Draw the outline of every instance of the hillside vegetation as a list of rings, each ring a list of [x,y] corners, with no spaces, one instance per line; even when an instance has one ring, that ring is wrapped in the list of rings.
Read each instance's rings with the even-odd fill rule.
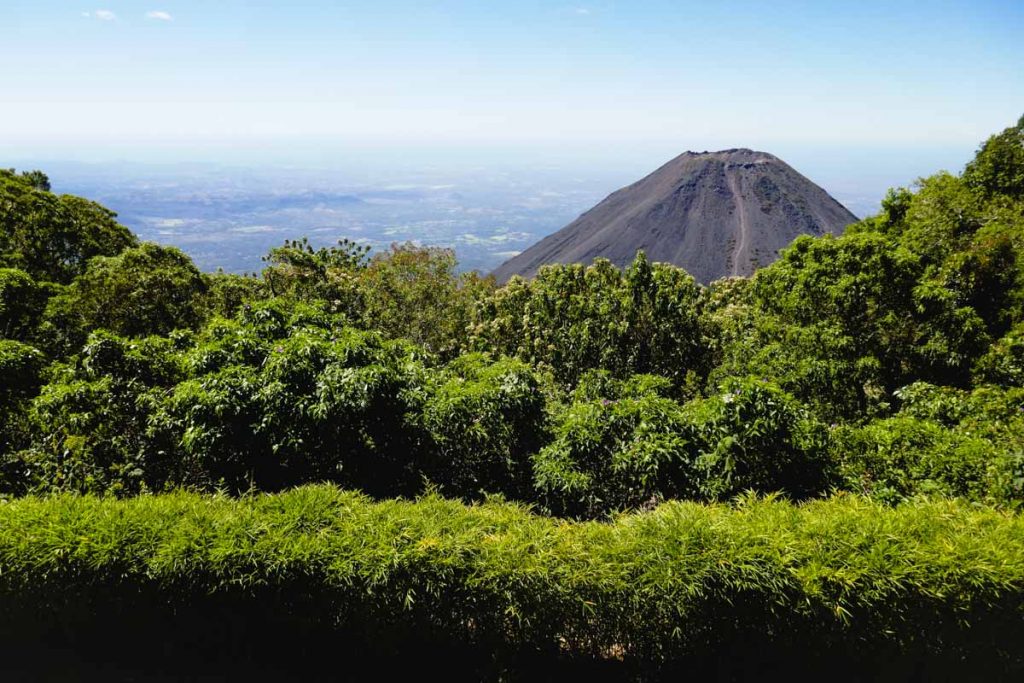
[[[276,491],[304,483],[329,481],[382,497],[417,494],[430,485],[444,495],[469,499],[497,493],[559,515],[594,518],[671,499],[726,500],[747,489],[802,499],[846,489],[890,503],[935,493],[1016,509],[1024,497],[1024,150],[1024,121],[987,141],[959,177],[943,172],[887,194],[880,214],[853,225],[842,237],[798,238],[777,262],[748,279],[730,277],[703,288],[682,270],[638,257],[624,272],[608,264],[546,267],[533,281],[515,279],[503,288],[473,274],[456,276],[452,252],[403,245],[373,256],[351,241],[316,251],[303,239],[272,250],[261,276],[202,274],[178,249],[137,242],[104,208],[81,199],[51,194],[42,173],[0,175],[0,332],[2,490],[9,496],[54,491],[129,494],[170,490]]]
[[[375,255],[353,241],[315,250],[304,238],[271,250],[261,274],[203,273],[178,249],[139,241],[105,208],[81,198],[54,195],[43,172],[0,171],[0,650],[1,670],[46,662],[56,680],[99,662],[157,662],[191,672],[215,659],[241,678],[273,677],[274,666],[348,657],[350,673],[447,668],[452,680],[604,675],[650,680],[694,671],[726,677],[796,669],[833,678],[1011,678],[1024,672],[1024,574],[1020,508],[1024,501],[1024,118],[985,142],[961,174],[940,173],[888,193],[879,214],[854,224],[841,237],[801,237],[755,276],[699,284],[683,270],[638,255],[629,267],[558,265],[501,286],[476,274],[457,274],[453,252],[405,244]]]

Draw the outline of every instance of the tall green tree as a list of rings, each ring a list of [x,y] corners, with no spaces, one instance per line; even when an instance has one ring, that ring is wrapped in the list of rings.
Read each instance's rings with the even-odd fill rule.
[[[472,342],[477,349],[509,355],[550,369],[559,381],[573,386],[588,370],[606,369],[619,378],[648,372],[672,377],[679,387],[689,386],[706,373],[710,353],[700,313],[701,287],[682,270],[665,264],[650,263],[641,251],[625,273],[603,258],[590,266],[557,264],[543,267],[533,281],[516,278],[481,303],[473,330]]]
[[[477,303],[494,290],[493,278],[480,277],[476,272],[457,274],[455,252],[450,249],[407,244],[392,244],[389,250],[375,255],[360,276],[360,287],[364,303],[363,325],[370,329],[378,330],[391,337],[407,339],[445,358],[452,357],[465,348],[469,329]]]
[[[138,242],[127,228],[117,223],[115,213],[93,202],[69,195],[57,196],[45,190],[41,178],[33,176],[19,176],[9,171],[0,171],[0,267],[20,268],[39,281],[46,282],[67,283],[84,271],[88,260],[96,256],[113,256]]]
[[[51,299],[45,314],[44,330],[57,350],[70,352],[80,345],[90,330],[105,329],[122,336],[135,337],[167,334],[176,329],[194,329],[201,323],[205,310],[205,298],[208,288],[207,280],[184,253],[175,248],[146,243],[115,256],[94,258],[89,264],[85,272],[79,276],[60,294]]]
[[[287,297],[304,302],[322,301],[327,303],[334,312],[344,313],[351,318],[358,318],[362,311],[362,304],[358,282],[358,273],[365,267],[370,247],[346,239],[340,240],[336,246],[314,249],[306,237],[295,241],[286,240],[283,246],[274,248],[263,259],[268,265],[263,271],[263,278],[271,296]]]
[[[988,139],[979,150],[975,157],[967,166],[964,172],[964,179],[971,186],[979,189],[987,195],[1001,195],[1016,199],[1024,198],[1024,115],[1015,125]]]

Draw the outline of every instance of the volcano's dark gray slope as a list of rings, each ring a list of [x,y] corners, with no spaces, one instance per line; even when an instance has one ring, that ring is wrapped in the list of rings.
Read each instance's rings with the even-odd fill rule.
[[[746,275],[776,259],[779,251],[801,234],[839,234],[857,218],[821,188],[772,155],[741,148],[709,153],[684,153],[636,183],[615,192],[573,222],[501,265],[494,273],[500,283],[515,275],[532,277],[542,265],[553,263],[588,263],[601,256],[621,267],[631,262],[638,250],[644,250],[649,259],[679,265],[704,284],[724,276]]]

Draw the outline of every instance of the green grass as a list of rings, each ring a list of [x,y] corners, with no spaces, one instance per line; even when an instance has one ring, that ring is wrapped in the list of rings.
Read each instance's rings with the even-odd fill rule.
[[[536,677],[536,672],[654,678],[704,670],[727,677],[785,668],[842,677],[976,674],[999,678],[1021,672],[1024,635],[1024,523],[1021,517],[955,501],[924,501],[888,508],[851,495],[798,505],[776,500],[745,499],[733,506],[672,503],[608,523],[571,523],[534,515],[520,506],[495,502],[472,506],[437,498],[379,502],[325,485],[240,499],[178,494],[118,500],[83,497],[24,498],[0,505],[0,653],[20,667],[29,661],[68,663],[52,652],[93,661],[161,662],[188,670],[215,665],[236,673],[250,665],[265,673],[296,658],[317,670],[343,653],[348,672],[446,667],[454,678]]]

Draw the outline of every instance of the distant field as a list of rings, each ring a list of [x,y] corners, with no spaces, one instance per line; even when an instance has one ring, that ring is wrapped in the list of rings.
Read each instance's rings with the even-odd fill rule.
[[[56,191],[91,197],[118,212],[120,221],[145,240],[177,246],[188,252],[203,271],[252,272],[262,268],[261,256],[285,240],[307,236],[314,245],[331,245],[343,237],[383,248],[394,242],[415,241],[425,245],[454,247],[462,269],[487,272],[547,234],[562,227],[629,178],[621,178],[525,168],[519,171],[481,169],[477,172],[397,172],[372,176],[367,174],[264,168],[238,168],[209,165],[152,166],[140,165],[61,166],[47,165]]]

